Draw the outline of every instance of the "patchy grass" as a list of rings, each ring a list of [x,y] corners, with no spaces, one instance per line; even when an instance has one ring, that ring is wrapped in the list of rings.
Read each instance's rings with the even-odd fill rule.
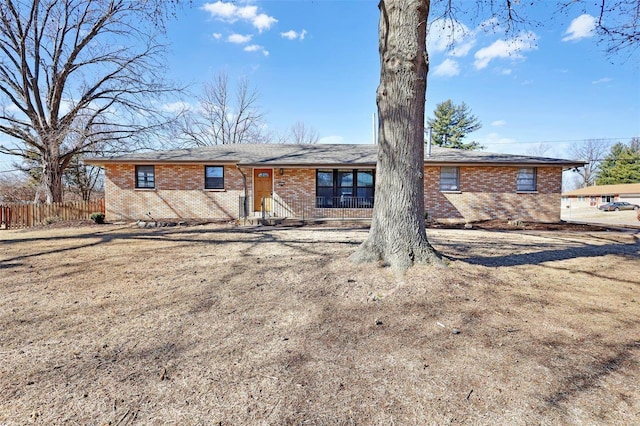
[[[403,282],[397,282],[388,270],[371,265],[353,266],[346,258],[367,235],[364,229],[301,228],[297,229],[268,228],[242,229],[213,225],[182,228],[139,229],[108,225],[0,232],[0,359],[0,424],[462,424],[640,424],[640,246],[636,234],[616,232],[429,230],[430,240],[450,261],[450,269],[412,268]]]

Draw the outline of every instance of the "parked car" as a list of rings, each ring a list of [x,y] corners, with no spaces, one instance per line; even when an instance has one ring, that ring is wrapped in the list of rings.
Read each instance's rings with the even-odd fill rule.
[[[598,208],[601,210],[606,211],[634,210],[639,210],[640,206],[626,202],[611,202],[600,205]]]

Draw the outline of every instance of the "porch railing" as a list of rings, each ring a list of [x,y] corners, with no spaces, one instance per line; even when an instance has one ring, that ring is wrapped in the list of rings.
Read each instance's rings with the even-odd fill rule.
[[[248,200],[241,196],[239,202],[239,210],[241,217],[249,217],[259,215],[263,219],[271,217],[302,220],[339,219],[343,220],[358,219],[370,219],[373,211],[373,197],[367,197],[284,197],[276,195],[270,200],[261,200],[261,211],[252,213],[248,208]]]

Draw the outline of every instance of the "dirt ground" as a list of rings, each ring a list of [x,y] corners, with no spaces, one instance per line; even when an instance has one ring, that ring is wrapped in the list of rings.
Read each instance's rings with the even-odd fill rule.
[[[151,229],[111,225],[0,232],[0,425],[53,424],[125,425],[136,424],[412,425],[417,424],[640,424],[640,236],[637,231],[623,232],[582,229],[530,230],[428,229],[430,240],[448,259],[448,269],[416,266],[400,281],[381,265],[354,266],[347,258],[368,233],[364,228],[336,229],[331,227],[275,228],[235,228],[227,224]]]

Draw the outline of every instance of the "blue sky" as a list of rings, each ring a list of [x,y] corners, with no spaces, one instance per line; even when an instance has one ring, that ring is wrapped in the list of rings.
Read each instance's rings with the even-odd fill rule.
[[[465,102],[484,126],[468,138],[484,143],[488,151],[524,153],[544,144],[548,147],[547,155],[564,157],[568,146],[587,139],[627,140],[640,134],[640,76],[637,57],[607,55],[592,30],[594,18],[581,12],[558,14],[549,2],[535,8],[531,17],[549,24],[521,29],[506,36],[500,28],[492,32],[479,22],[460,22],[453,47],[448,45],[450,32],[440,31],[437,23],[433,24],[428,38],[431,67],[428,79],[426,112],[431,116],[437,103],[450,99],[457,103]],[[379,14],[376,1],[317,1],[196,2],[171,24],[168,35],[171,42],[170,68],[172,77],[199,90],[199,85],[222,70],[232,78],[246,77],[260,93],[260,103],[273,130],[282,132],[298,120],[318,130],[323,143],[372,143],[372,114],[376,112],[375,93],[379,78],[379,64],[377,30]]]
[[[456,44],[448,49],[446,33],[433,23],[428,38],[431,67],[428,79],[426,112],[431,116],[437,103],[450,99],[457,103],[465,102],[484,126],[468,138],[482,143],[489,152],[526,153],[545,143],[548,156],[567,157],[567,147],[586,139],[628,140],[640,134],[640,74],[638,57],[608,56],[592,31],[593,17],[580,11],[560,15],[553,10],[554,1],[537,3],[531,17],[547,24],[514,31],[506,37],[503,31],[489,31],[480,18],[465,21],[465,14],[456,28]],[[379,79],[379,63],[377,30],[379,14],[376,0],[257,1],[219,1],[201,2],[194,0],[192,6],[179,11],[175,21],[170,22],[167,35],[169,46],[167,78],[181,84],[188,84],[195,94],[219,72],[225,71],[232,82],[244,77],[260,92],[260,103],[270,130],[283,133],[298,120],[318,130],[322,143],[372,143],[372,116],[376,111],[375,94]],[[0,158],[0,169],[9,167],[12,160]],[[193,96],[183,101],[195,103]]]

